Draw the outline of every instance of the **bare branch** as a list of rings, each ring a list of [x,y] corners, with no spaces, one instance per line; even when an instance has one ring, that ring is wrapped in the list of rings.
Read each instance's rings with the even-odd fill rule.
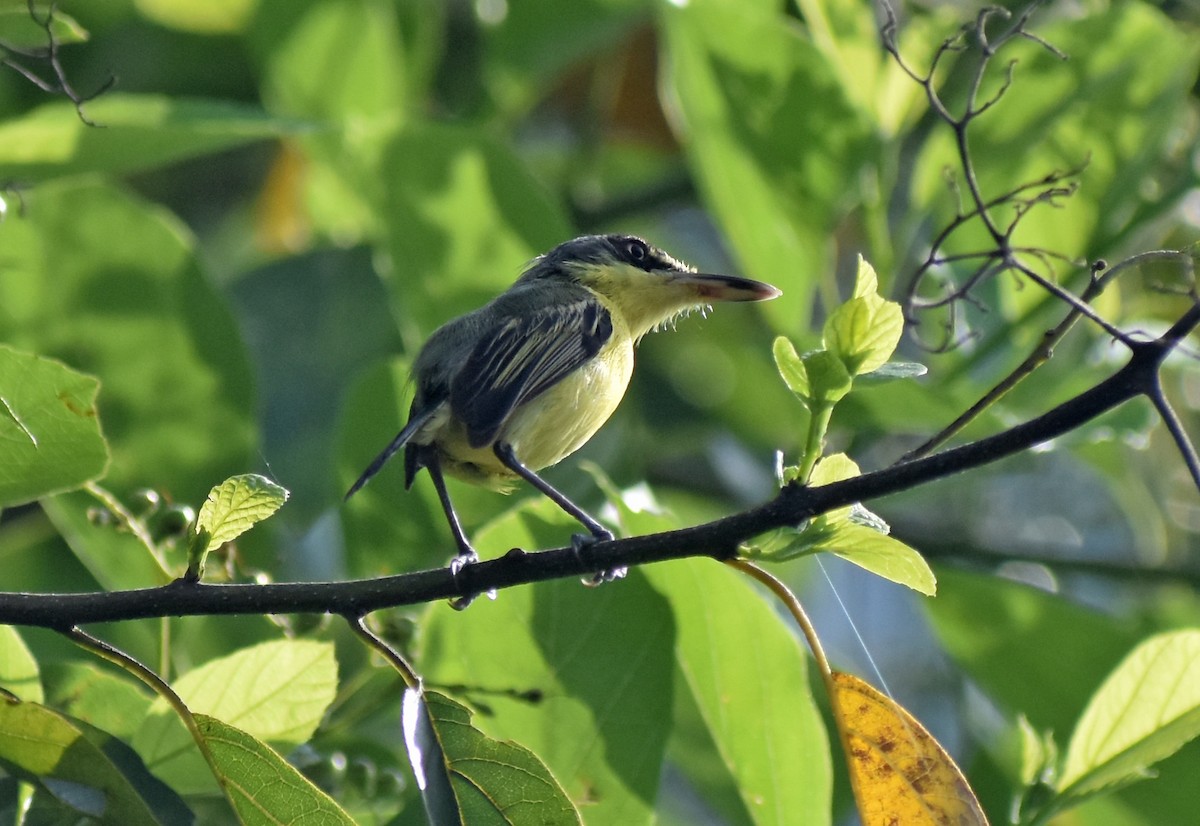
[[[57,5],[52,3],[43,18],[39,16],[36,9],[35,0],[27,0],[28,16],[44,32],[46,45],[36,49],[23,49],[0,41],[0,64],[16,72],[44,92],[65,97],[72,103],[80,120],[88,126],[101,126],[88,118],[83,110],[83,105],[109,91],[116,83],[116,76],[110,75],[96,90],[86,94],[79,93],[69,80],[60,58],[60,42],[54,31],[53,26]],[[17,58],[43,63],[52,76],[52,80],[45,79],[35,71],[19,62]]]

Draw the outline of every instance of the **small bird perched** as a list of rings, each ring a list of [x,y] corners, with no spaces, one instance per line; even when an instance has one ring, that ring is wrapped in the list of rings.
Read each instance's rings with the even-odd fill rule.
[[[586,527],[590,535],[573,537],[576,549],[589,542],[612,539],[612,533],[536,473],[575,452],[606,422],[623,397],[632,374],[635,344],[648,332],[693,309],[718,301],[761,301],[781,294],[771,285],[738,277],[700,273],[637,237],[608,235],[576,237],[534,260],[510,288],[483,307],[448,322],[434,332],[418,354],[412,370],[416,388],[407,423],[350,488],[347,499],[365,485],[402,446],[405,450],[406,489],[422,467],[428,469],[459,550],[451,570],[479,559],[462,529],[446,489],[443,473],[503,491],[519,478],[526,480]]]

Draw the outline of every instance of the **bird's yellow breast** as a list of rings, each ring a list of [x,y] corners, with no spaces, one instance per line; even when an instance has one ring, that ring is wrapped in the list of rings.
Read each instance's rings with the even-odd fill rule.
[[[538,396],[516,408],[498,433],[497,440],[511,445],[517,458],[526,466],[535,471],[556,464],[585,444],[610,417],[624,396],[632,374],[634,359],[634,340],[624,319],[613,312],[613,334],[595,356]],[[491,445],[475,448],[470,447],[463,423],[452,416],[436,439],[443,458],[444,470],[449,474],[473,483],[501,487],[516,476],[494,455]]]

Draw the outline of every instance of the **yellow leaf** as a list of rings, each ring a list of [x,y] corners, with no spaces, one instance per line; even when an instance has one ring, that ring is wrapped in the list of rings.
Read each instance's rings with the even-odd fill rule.
[[[855,798],[864,826],[987,826],[986,817],[961,772],[939,743],[907,711],[863,681],[849,674],[832,672],[834,713],[848,763]]]

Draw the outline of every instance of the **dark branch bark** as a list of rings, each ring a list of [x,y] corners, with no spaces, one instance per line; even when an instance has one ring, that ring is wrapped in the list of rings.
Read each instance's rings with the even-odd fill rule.
[[[1193,306],[1158,340],[1132,343],[1131,361],[1113,375],[1035,419],[985,439],[815,489],[790,485],[762,506],[702,525],[663,533],[597,543],[578,552],[565,548],[529,553],[515,549],[500,558],[467,566],[455,576],[445,568],[376,579],[345,582],[213,585],[176,582],[159,588],[106,593],[0,595],[0,623],[39,626],[63,630],[79,624],[169,616],[237,614],[328,613],[355,618],[374,610],[451,598],[471,597],[495,589],[692,556],[733,557],[740,543],[771,529],[796,524],[831,509],[885,496],[999,460],[1060,436],[1139,395],[1151,396],[1158,391],[1158,372],[1164,358],[1200,321],[1200,306]]]

